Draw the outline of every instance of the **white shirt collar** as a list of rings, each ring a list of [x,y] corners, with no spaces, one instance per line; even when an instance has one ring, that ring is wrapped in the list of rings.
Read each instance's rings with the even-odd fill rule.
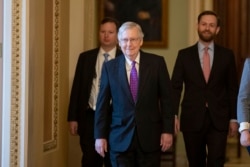
[[[203,51],[203,49],[207,46],[204,45],[200,42],[198,42],[198,47],[199,51]],[[214,42],[211,42],[208,46],[209,49],[214,50]]]
[[[109,59],[114,58],[115,58],[116,53],[116,49],[118,48],[115,47],[111,50],[109,52],[105,52],[103,48],[101,46],[100,49],[99,53],[102,55],[105,53],[108,53],[110,57]]]
[[[140,51],[136,57],[135,61],[138,65],[140,61]],[[131,65],[132,63],[132,61],[124,55],[124,56],[126,60],[127,64]]]

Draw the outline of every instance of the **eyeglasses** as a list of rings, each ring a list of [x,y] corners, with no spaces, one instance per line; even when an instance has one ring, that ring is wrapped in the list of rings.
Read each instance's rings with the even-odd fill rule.
[[[139,38],[133,38],[127,39],[129,38],[124,38],[120,40],[122,43],[129,43],[127,42],[133,43],[137,43],[135,42],[139,41]]]

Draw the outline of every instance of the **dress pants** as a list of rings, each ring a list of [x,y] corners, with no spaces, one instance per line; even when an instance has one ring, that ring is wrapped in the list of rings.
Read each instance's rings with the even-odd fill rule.
[[[225,154],[227,141],[227,137],[228,131],[220,131],[215,128],[210,117],[208,109],[207,108],[205,109],[206,115],[203,127],[200,131],[193,131],[183,132],[183,134],[185,145],[187,155],[189,163],[189,167],[224,167],[225,159]]]
[[[160,167],[161,156],[161,152],[160,149],[152,152],[145,152],[141,149],[140,144],[138,141],[137,135],[135,134],[134,136],[131,144],[127,151],[123,152],[119,152],[110,150],[110,156],[112,167]]]
[[[85,127],[85,131],[81,134],[80,135],[80,141],[81,149],[83,154],[82,159],[82,167],[103,167],[103,163],[105,166],[106,167],[111,167],[110,158],[108,153],[105,154],[105,158],[101,157],[96,151],[95,148],[94,129],[94,117],[95,113],[92,109],[88,109],[86,112],[86,122],[84,123]]]

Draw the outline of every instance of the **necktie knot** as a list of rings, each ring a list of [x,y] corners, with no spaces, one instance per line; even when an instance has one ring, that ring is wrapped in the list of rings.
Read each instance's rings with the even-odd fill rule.
[[[108,58],[109,54],[107,53],[102,54],[104,55],[104,62],[107,62],[108,60]]]
[[[136,61],[133,61],[132,64],[132,68],[135,67]]]

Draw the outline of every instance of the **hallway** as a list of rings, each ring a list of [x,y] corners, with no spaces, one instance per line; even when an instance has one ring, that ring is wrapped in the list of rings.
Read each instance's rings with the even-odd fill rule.
[[[249,167],[250,165],[250,158],[247,151],[244,147],[241,147],[241,157],[239,158],[237,158],[237,142],[236,138],[232,138],[231,140],[230,137],[228,141],[227,152],[227,161],[225,165],[225,167]],[[176,167],[188,167],[187,162],[184,145],[184,144],[181,132],[178,135],[176,149]],[[169,162],[162,162],[162,167],[170,167],[171,163]]]

